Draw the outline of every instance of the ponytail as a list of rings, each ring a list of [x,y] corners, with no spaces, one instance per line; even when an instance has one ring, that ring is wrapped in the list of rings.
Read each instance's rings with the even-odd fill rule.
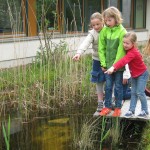
[[[143,53],[146,55],[150,56],[150,36],[149,39],[146,44],[145,48],[143,49]]]

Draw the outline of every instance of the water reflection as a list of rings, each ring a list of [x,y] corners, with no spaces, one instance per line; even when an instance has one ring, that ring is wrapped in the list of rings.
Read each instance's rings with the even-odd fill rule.
[[[101,130],[101,125],[102,118],[93,118],[92,114],[96,108],[91,106],[87,108],[82,110],[78,109],[72,112],[66,113],[63,115],[53,115],[42,118],[35,118],[28,123],[24,123],[21,119],[13,119],[11,116],[10,144],[11,150],[83,150],[83,148],[79,147],[81,143],[83,132],[86,136],[87,133],[84,133],[89,129],[83,130],[86,126],[89,122],[93,123],[92,126],[88,126],[93,129],[88,131],[95,133],[91,137],[93,141],[87,139],[88,145],[94,143],[93,148],[85,148],[85,150],[99,150]],[[118,149],[120,150],[133,149],[131,150],[137,149],[138,145],[140,142],[141,131],[141,127],[144,127],[144,123],[134,122],[127,120],[121,120],[122,129],[122,133],[121,137],[122,141]],[[114,150],[118,147],[112,148],[111,142],[112,138],[109,138],[105,143],[105,149],[103,144],[103,150]],[[3,136],[2,129],[0,133],[1,134],[0,139],[0,150],[5,150],[6,148],[5,142]],[[112,128],[114,120],[113,118],[107,120],[107,129]],[[96,128],[92,128],[94,125],[94,121],[96,124]],[[6,124],[7,127],[7,121]],[[1,128],[1,123],[0,126]],[[86,138],[89,136],[85,137]],[[75,144],[76,141],[76,146]]]
[[[32,141],[37,148],[39,148],[39,147],[43,150],[67,150],[67,149],[69,150],[69,145],[71,138],[69,122],[69,118],[63,118],[59,119],[47,120],[47,123],[38,125],[34,131],[33,129],[32,136],[33,137]]]

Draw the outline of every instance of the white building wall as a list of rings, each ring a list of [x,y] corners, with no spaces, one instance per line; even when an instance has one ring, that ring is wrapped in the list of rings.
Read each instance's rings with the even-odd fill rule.
[[[39,49],[40,44],[40,40],[33,38],[29,39],[25,39],[24,41],[17,41],[17,40],[12,42],[4,40],[0,40],[0,68],[14,67],[15,66],[22,64],[26,64],[32,62],[32,61],[36,54]],[[74,53],[85,37],[85,35],[81,36],[76,34],[77,35],[71,36],[63,35],[63,37],[59,38],[52,39],[53,42],[58,43],[61,41],[59,40],[64,40],[68,43],[68,47],[70,51],[74,51]],[[146,25],[146,29],[148,30],[140,30],[136,31],[137,36],[138,38],[138,42],[142,42],[140,43],[146,42],[150,35],[150,8],[150,0],[147,0],[147,8]],[[91,46],[89,49],[90,52],[91,48]],[[44,43],[44,41],[41,42]]]
[[[0,44],[0,68],[4,68],[13,67],[18,65],[25,64],[32,62],[32,61],[36,55],[37,51],[40,51],[39,46],[40,48],[40,40],[32,40],[31,38],[31,40],[11,42],[6,43],[2,42]],[[76,36],[72,37],[65,37],[52,39],[51,41],[57,44],[61,42],[59,41],[65,41],[68,45],[68,47],[69,51],[73,51],[75,53],[77,49],[77,48],[83,40],[84,40],[85,36]],[[41,40],[41,41],[44,46],[44,40]],[[88,52],[90,49],[89,47],[89,49]]]

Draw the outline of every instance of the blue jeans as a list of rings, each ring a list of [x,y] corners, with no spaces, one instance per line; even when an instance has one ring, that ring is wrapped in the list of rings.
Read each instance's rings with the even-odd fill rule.
[[[123,86],[122,82],[123,78],[123,71],[120,71],[116,72],[110,75],[106,74],[105,75],[106,80],[105,95],[105,107],[110,108],[112,107],[112,96],[113,84],[115,84],[115,99],[116,97],[115,106],[117,108],[121,108],[122,104],[123,94]]]
[[[91,74],[91,82],[96,83],[104,82],[105,80],[105,76],[103,70],[102,72],[100,61],[96,60],[93,60],[93,62]]]
[[[140,99],[141,105],[141,110],[144,110],[148,115],[148,110],[147,101],[145,93],[145,89],[149,74],[148,71],[145,71],[143,74],[136,78],[132,78],[131,85],[131,97],[130,106],[129,110],[133,112],[135,112],[135,108],[137,103],[138,98]]]
[[[123,100],[126,100],[131,98],[131,87],[130,89],[129,84],[131,84],[131,79],[132,78],[128,79],[128,83],[124,84],[123,85]],[[116,90],[114,88],[114,95],[116,98]]]

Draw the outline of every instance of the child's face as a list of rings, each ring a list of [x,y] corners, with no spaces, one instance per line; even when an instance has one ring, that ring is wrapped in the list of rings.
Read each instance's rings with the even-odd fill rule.
[[[91,20],[91,24],[92,28],[98,32],[102,29],[103,25],[103,24],[99,19],[95,18]]]
[[[129,37],[125,38],[123,40],[123,45],[125,50],[130,50],[134,45],[131,41]]]
[[[105,17],[105,20],[104,18],[106,26],[110,27],[111,28],[115,26],[116,24],[115,18],[111,17]]]

